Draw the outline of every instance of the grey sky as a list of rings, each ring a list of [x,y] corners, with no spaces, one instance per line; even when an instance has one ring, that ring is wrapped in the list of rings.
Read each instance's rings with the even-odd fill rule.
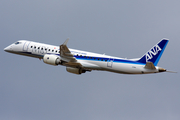
[[[175,74],[166,73],[146,75],[126,75],[107,72],[93,71],[93,72],[80,75],[76,75],[66,72],[65,67],[61,66],[56,67],[45,64],[37,59],[10,54],[3,51],[5,47],[20,39],[25,39],[55,45],[60,45],[70,36],[68,47],[88,51],[111,55],[119,57],[135,58],[140,57],[155,44],[163,38],[168,38],[170,41],[158,65],[171,70],[180,72],[179,59],[179,54],[180,36],[179,32],[180,24],[180,9],[179,7],[180,1],[174,0],[150,0],[152,1],[142,0],[131,1],[125,0],[118,1],[96,0],[91,1],[79,0],[33,0],[29,1],[19,0],[1,0],[0,9],[0,38],[1,42],[0,47],[1,60],[0,65],[0,73],[1,77],[0,84],[0,120],[37,120],[42,119],[47,120],[51,119],[56,120],[121,120],[157,120],[161,119],[166,120],[180,120],[180,88],[179,73]]]

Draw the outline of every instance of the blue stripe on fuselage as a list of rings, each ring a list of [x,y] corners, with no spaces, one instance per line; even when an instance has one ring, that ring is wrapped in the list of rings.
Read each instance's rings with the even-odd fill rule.
[[[104,62],[102,61],[107,62],[112,61],[118,63],[134,64],[145,65],[145,64],[134,61],[121,59],[105,58],[101,57],[96,57],[90,56],[86,57],[82,56],[73,56],[78,60],[85,60],[96,61],[100,61]]]
[[[74,56],[77,60],[81,60],[94,61],[108,62],[112,61],[116,63],[120,63],[131,64],[146,65],[144,63],[140,63],[135,61],[120,59],[116,59],[112,58],[102,57],[88,56],[80,56],[74,55]],[[60,56],[60,54],[47,53],[47,54],[51,54],[55,55]]]

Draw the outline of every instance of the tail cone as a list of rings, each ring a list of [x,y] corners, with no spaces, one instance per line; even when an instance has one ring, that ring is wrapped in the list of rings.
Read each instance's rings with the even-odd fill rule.
[[[159,68],[159,72],[166,72],[166,69],[162,68]]]

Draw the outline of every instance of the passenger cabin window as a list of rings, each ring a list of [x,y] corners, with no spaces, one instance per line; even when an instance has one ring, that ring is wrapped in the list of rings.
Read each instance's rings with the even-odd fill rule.
[[[33,46],[30,47],[33,48]]]
[[[33,47],[36,49],[36,46]]]
[[[43,48],[40,49],[43,50]]]
[[[40,47],[37,48],[40,49]]]
[[[54,52],[54,50],[51,51]]]

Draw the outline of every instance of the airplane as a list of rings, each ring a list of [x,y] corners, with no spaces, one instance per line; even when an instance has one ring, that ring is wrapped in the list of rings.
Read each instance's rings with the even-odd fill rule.
[[[130,59],[115,57],[103,54],[100,54],[84,51],[73,49],[68,48],[67,45],[69,39],[67,39],[63,44],[59,46],[49,45],[47,44],[30,41],[24,40],[20,40],[4,48],[4,51],[15,54],[27,56],[36,58],[43,59],[43,62],[47,64],[56,66],[60,65],[65,66],[67,71],[71,73],[77,74],[79,75],[88,71],[90,72],[93,70],[107,71],[112,72],[124,74],[145,74],[156,73],[167,72],[167,70],[163,68],[157,66],[158,63],[169,41],[168,39],[163,39],[155,45],[147,52],[141,57],[140,58]]]

